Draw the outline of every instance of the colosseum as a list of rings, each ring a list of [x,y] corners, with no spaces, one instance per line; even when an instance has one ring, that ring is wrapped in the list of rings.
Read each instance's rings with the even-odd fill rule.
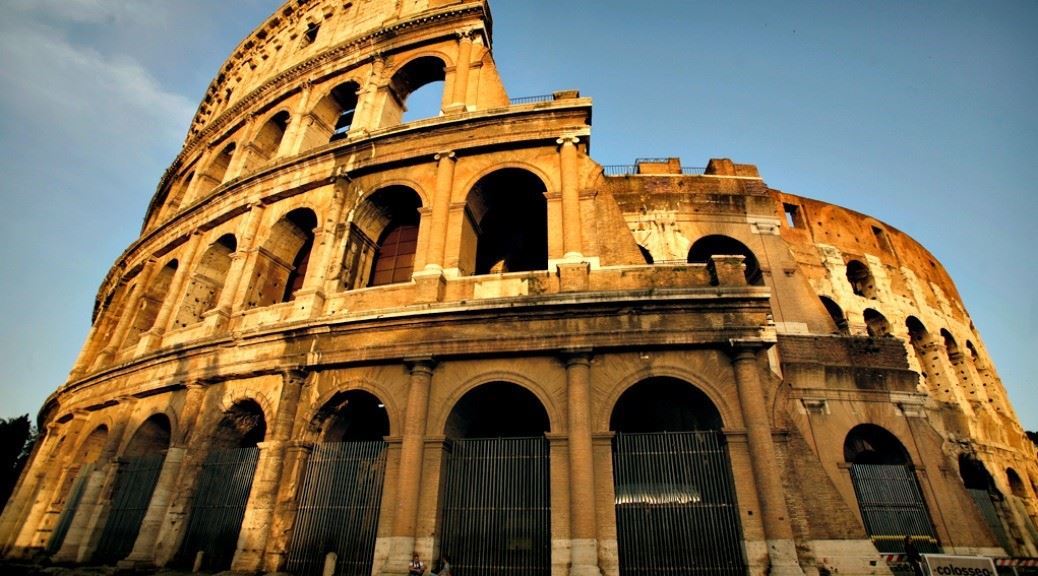
[[[414,552],[428,565],[445,556],[459,576],[708,574],[859,575],[899,572],[907,536],[920,551],[1017,559],[1038,556],[1038,460],[951,279],[931,254],[903,232],[853,210],[772,189],[753,166],[715,157],[702,168],[685,168],[677,158],[640,159],[630,166],[602,166],[590,157],[592,101],[573,89],[523,99],[508,96],[492,57],[492,18],[486,0],[289,0],[238,45],[210,84],[179,154],[162,177],[139,236],[117,260],[98,291],[91,330],[67,382],[51,395],[40,412],[41,439],[0,521],[2,557],[58,564],[307,575],[405,575]],[[438,115],[404,120],[409,95],[427,85],[443,86]]]

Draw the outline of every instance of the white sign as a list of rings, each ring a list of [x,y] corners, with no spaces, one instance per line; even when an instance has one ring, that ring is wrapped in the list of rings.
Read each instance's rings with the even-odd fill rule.
[[[996,576],[996,570],[991,558],[975,556],[960,556],[933,554],[922,554],[924,561],[931,576]]]

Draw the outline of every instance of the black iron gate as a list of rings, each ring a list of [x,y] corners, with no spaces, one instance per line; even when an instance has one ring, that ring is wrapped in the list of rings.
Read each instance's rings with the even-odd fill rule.
[[[197,553],[202,552],[201,570],[221,570],[229,568],[235,552],[249,494],[252,486],[259,454],[257,446],[237,449],[212,451],[207,457],[200,470],[185,537],[180,549],[179,564],[193,567]]]
[[[723,434],[717,431],[629,434],[616,433],[613,444],[613,460],[620,572],[624,576],[659,575],[744,575],[746,570],[742,543],[743,539],[735,496],[729,455]]]
[[[317,444],[310,456],[298,492],[299,504],[287,562],[287,570],[297,576],[310,576],[322,573],[326,556],[333,552],[337,555],[335,576],[366,576],[371,575],[386,463],[386,443],[382,441],[367,441]]]
[[[903,543],[906,536],[911,536],[915,547],[922,553],[937,553],[941,552],[928,512],[913,471],[909,465],[855,464],[850,467],[850,473],[866,530],[880,552],[889,553],[900,553],[904,551]]]
[[[93,556],[93,562],[100,564],[108,564],[123,559],[131,552],[164,462],[166,452],[127,460],[119,464],[111,497],[110,510],[96,550]]]
[[[550,507],[548,443],[544,437],[525,438],[466,439],[454,441],[446,454],[441,495],[440,521],[441,525],[440,552],[449,556],[454,572],[468,576],[523,576],[548,575],[551,569]]]
[[[49,540],[46,549],[48,554],[55,554],[60,548],[76,513],[87,481],[94,469],[94,463],[81,466],[74,480],[66,499],[65,504]]]

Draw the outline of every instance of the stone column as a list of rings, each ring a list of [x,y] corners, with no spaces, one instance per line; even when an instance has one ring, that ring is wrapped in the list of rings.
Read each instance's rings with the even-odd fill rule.
[[[322,222],[314,231],[314,238],[311,261],[313,265],[309,267],[302,289],[296,293],[294,299],[298,306],[308,306],[310,318],[319,316],[323,312],[325,299],[326,281],[329,276],[328,272],[334,261],[338,245],[337,228],[348,197],[350,179],[345,169],[336,171],[331,180],[334,190],[332,206]]]
[[[468,81],[472,48],[472,30],[464,30],[457,33],[459,39],[452,98],[446,112],[463,112],[467,110],[467,101]]]
[[[228,271],[216,305],[210,310],[202,314],[210,335],[226,327],[235,303],[239,302],[238,297],[239,288],[242,283],[246,260],[262,219],[264,208],[263,204],[251,204],[248,212],[237,230],[236,251],[231,254],[231,264]]]
[[[379,127],[383,106],[378,105],[377,98],[385,65],[385,60],[379,52],[372,56],[370,75],[366,85],[362,87],[354,117],[354,123],[350,130],[351,134],[355,129],[364,132],[373,130]]]
[[[60,549],[50,558],[54,562],[73,562],[78,559],[80,547],[87,535],[87,527],[95,505],[99,498],[106,474],[104,463],[100,460],[88,471],[78,507],[70,523]]]
[[[570,574],[576,576],[601,576],[601,571],[598,565],[594,469],[592,445],[590,365],[590,350],[568,352],[565,357],[568,398],[568,447],[571,559]]]
[[[410,367],[410,378],[399,466],[397,476],[397,498],[392,535],[390,542],[391,549],[381,573],[389,575],[404,575],[414,549],[424,455],[424,447],[429,397],[434,364],[431,358],[408,359]]]
[[[451,198],[453,193],[453,184],[455,167],[457,160],[454,151],[443,151],[433,156],[437,163],[436,176],[436,188],[434,193],[429,241],[429,251],[427,256],[425,269],[438,272],[442,270],[444,262],[445,248]]]
[[[171,501],[174,496],[180,469],[185,457],[186,448],[181,446],[170,447],[167,451],[146,512],[139,529],[132,551],[125,559],[118,562],[120,568],[131,568],[155,565],[158,538]]]
[[[128,298],[124,302],[122,314],[116,327],[113,331],[111,338],[99,354],[94,364],[95,369],[102,367],[110,363],[120,349],[132,323],[136,316],[141,299],[149,284],[152,279],[156,262],[153,257],[146,263],[138,276],[138,280]]]
[[[180,303],[194,264],[194,257],[201,242],[201,234],[197,231],[192,233],[186,244],[185,248],[178,259],[178,267],[171,285],[164,299],[151,329],[143,334],[137,348],[138,353],[144,353],[154,350],[159,347],[163,336],[174,320],[172,312]]]
[[[780,475],[775,467],[774,448],[766,401],[760,379],[757,351],[764,349],[765,344],[756,342],[733,342],[732,355],[737,389],[743,418],[747,431],[748,446],[753,474],[761,508],[761,519],[766,539],[770,564],[770,574],[777,576],[803,576],[803,572],[799,565]]]
[[[286,446],[291,434],[301,389],[305,380],[305,373],[290,370],[283,373],[283,383],[274,423],[269,441],[259,443],[260,453],[236,550],[231,567],[232,571],[256,572],[261,569],[268,536],[282,474]]]
[[[560,138],[556,141],[560,146],[560,171],[562,187],[561,193],[563,218],[562,217],[564,258],[578,260],[582,258],[582,229],[578,183],[577,152],[576,145],[579,141],[579,137],[569,136]]]
[[[282,470],[282,475],[278,489],[276,506],[271,522],[264,559],[263,571],[278,573],[284,571],[287,560],[287,554],[291,535],[294,531],[298,505],[298,489],[314,446],[309,442],[291,441],[286,445]]]

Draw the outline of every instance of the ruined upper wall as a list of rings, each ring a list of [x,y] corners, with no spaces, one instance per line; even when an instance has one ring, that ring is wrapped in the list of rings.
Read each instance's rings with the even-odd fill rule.
[[[239,44],[224,63],[209,86],[192,122],[185,145],[204,130],[209,123],[262,85],[288,70],[342,44],[354,44],[371,47],[379,43],[379,36],[410,20],[434,18],[446,8],[467,5],[480,7],[490,15],[484,1],[448,0],[289,0]]]

